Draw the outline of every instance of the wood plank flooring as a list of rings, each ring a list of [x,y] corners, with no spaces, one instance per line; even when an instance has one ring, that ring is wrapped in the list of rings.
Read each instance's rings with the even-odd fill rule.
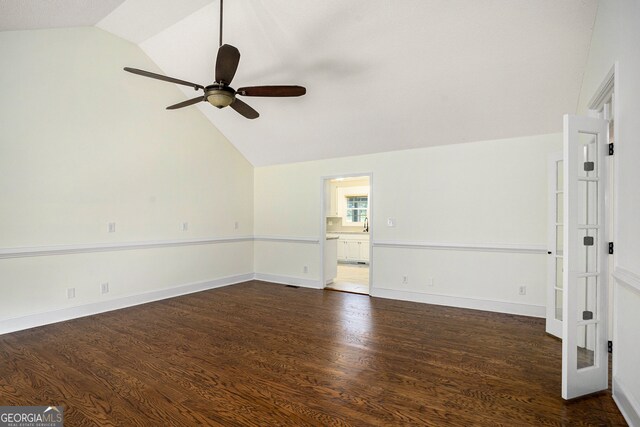
[[[524,317],[373,298],[362,295],[288,287],[256,281],[0,336],[0,405],[64,405],[65,426],[97,426],[288,425],[303,426],[426,425],[430,426],[625,425],[608,391],[567,403],[560,398],[561,342],[544,334],[544,320]]]

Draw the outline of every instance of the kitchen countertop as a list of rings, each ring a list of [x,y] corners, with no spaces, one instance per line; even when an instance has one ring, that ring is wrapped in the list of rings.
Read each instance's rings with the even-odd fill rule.
[[[359,231],[332,231],[327,233],[332,235],[337,234],[358,234],[369,235],[369,232]]]
[[[337,235],[327,235],[326,238],[326,240],[330,240],[339,239],[339,236]]]

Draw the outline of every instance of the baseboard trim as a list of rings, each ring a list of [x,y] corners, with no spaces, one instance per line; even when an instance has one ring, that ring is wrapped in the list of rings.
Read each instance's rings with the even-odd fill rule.
[[[620,379],[614,376],[612,380],[613,398],[626,421],[631,426],[640,426],[640,404],[636,401],[632,395],[628,394],[626,387],[621,383]]]
[[[640,275],[633,272],[624,268],[616,267],[613,272],[613,276],[617,281],[626,285],[631,289],[635,291],[640,293]]]
[[[241,236],[239,237],[213,238],[185,239],[180,239],[156,241],[136,242],[100,243],[90,244],[82,244],[13,248],[4,248],[0,249],[0,259],[45,256],[74,254],[83,253],[102,252],[158,248],[201,245],[253,241],[253,236]]]
[[[545,245],[521,244],[476,243],[471,244],[463,243],[426,242],[415,241],[405,241],[375,240],[372,245],[376,247],[419,249],[452,250],[474,251],[493,252],[525,253],[530,254],[547,254],[547,249]]]
[[[192,283],[120,298],[73,307],[4,320],[0,322],[0,335],[40,326],[125,308],[160,300],[212,289],[248,281],[254,278],[253,272],[206,281]]]
[[[320,280],[306,279],[289,276],[269,274],[263,273],[254,273],[254,279],[269,282],[281,284],[292,285],[315,289],[323,289],[323,287]]]
[[[546,310],[545,306],[484,299],[453,296],[394,290],[374,287],[371,291],[371,296],[384,298],[446,306],[478,310],[520,315],[533,317],[546,318]]]

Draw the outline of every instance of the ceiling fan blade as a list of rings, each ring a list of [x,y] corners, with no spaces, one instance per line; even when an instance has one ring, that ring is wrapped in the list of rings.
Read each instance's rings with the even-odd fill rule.
[[[173,105],[166,107],[167,110],[172,110],[181,108],[192,105],[205,100],[206,99],[202,96],[198,96],[200,97],[193,98]]]
[[[242,87],[237,90],[237,94],[245,96],[276,97],[297,97],[306,94],[306,88],[299,86],[255,86],[251,87]]]
[[[215,80],[224,84],[229,85],[233,79],[239,63],[240,55],[238,49],[231,45],[225,44],[220,47],[218,51],[216,62]]]
[[[204,87],[200,85],[182,80],[142,70],[128,67],[125,67],[124,70],[129,72],[135,74],[160,80],[174,83],[192,87],[197,90],[200,89],[204,89]]]
[[[237,98],[236,97],[234,101],[230,105],[233,109],[245,117],[249,119],[255,119],[259,117],[259,113],[247,104]]]

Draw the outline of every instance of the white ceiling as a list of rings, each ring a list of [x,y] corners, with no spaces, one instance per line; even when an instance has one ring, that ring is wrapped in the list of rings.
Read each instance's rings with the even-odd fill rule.
[[[562,126],[562,113],[575,112],[597,7],[596,0],[267,0],[235,0],[225,2],[224,42],[237,46],[243,56],[232,87],[269,84],[300,84],[307,87],[307,96],[287,99],[242,98],[262,114],[258,120],[246,120],[230,109],[218,110],[204,103],[192,108],[199,108],[255,166],[482,140],[559,132]],[[98,23],[99,27],[137,43],[167,75],[203,84],[212,83],[218,36],[218,1],[127,0]],[[64,1],[0,1],[0,6],[16,3],[60,3]],[[194,97],[194,90],[181,86],[186,99]],[[180,110],[166,113],[173,119],[180,120]],[[167,106],[184,99],[168,99]]]
[[[93,26],[120,5],[125,0],[0,0],[0,31],[70,27]]]

